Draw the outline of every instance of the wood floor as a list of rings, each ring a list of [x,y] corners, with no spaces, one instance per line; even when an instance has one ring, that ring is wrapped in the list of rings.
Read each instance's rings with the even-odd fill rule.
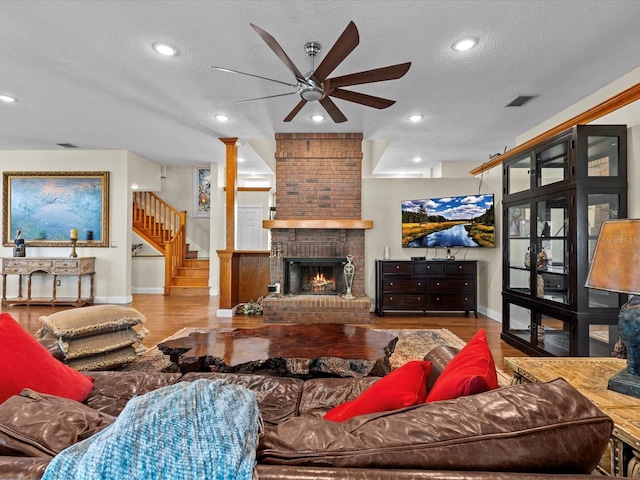
[[[238,315],[231,318],[216,318],[218,297],[202,296],[171,296],[138,294],[133,296],[133,302],[128,305],[138,310],[147,318],[146,327],[151,333],[143,343],[147,346],[153,346],[165,339],[184,327],[255,327],[263,325],[261,316],[245,315]],[[387,314],[381,318],[372,313],[369,326],[374,328],[405,329],[428,329],[447,328],[463,340],[468,341],[481,327],[486,330],[488,341],[497,366],[507,371],[503,361],[503,357],[518,356],[527,356],[522,352],[510,346],[500,339],[501,324],[479,313],[477,320],[473,315],[467,317],[460,314]],[[65,307],[33,306],[3,306],[1,312],[7,312],[14,318],[28,331],[33,334],[40,328],[39,317],[69,308]]]

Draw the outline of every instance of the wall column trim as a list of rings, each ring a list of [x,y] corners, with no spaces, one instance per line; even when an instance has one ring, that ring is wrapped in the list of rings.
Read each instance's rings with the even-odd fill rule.
[[[226,146],[225,192],[225,250],[217,250],[220,262],[219,293],[219,310],[230,310],[235,306],[234,302],[237,302],[238,296],[237,286],[238,282],[237,276],[238,274],[237,268],[234,268],[235,232],[236,199],[237,191],[237,158],[238,138],[219,138]]]

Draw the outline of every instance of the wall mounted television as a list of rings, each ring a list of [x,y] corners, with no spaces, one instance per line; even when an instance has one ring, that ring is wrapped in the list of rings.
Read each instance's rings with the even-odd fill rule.
[[[459,247],[475,248],[480,247],[495,247],[495,227],[494,194],[483,194],[408,200],[402,201],[402,248]]]

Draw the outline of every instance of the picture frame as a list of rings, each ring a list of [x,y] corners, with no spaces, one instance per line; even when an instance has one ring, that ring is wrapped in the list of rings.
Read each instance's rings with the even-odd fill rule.
[[[54,172],[16,172],[3,172],[3,246],[13,246],[18,229],[27,246],[56,247],[69,247],[72,228],[77,236],[77,246],[109,247],[109,172],[102,171]]]
[[[211,167],[207,166],[196,166],[194,169],[194,181],[193,204],[193,217],[210,217],[211,205]]]

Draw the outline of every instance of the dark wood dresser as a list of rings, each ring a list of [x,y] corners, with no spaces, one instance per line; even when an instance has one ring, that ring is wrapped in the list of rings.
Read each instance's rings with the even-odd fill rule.
[[[382,317],[385,311],[464,311],[466,315],[472,310],[477,319],[477,261],[459,261],[455,260],[429,261],[424,260],[410,261],[376,260],[376,314]]]

